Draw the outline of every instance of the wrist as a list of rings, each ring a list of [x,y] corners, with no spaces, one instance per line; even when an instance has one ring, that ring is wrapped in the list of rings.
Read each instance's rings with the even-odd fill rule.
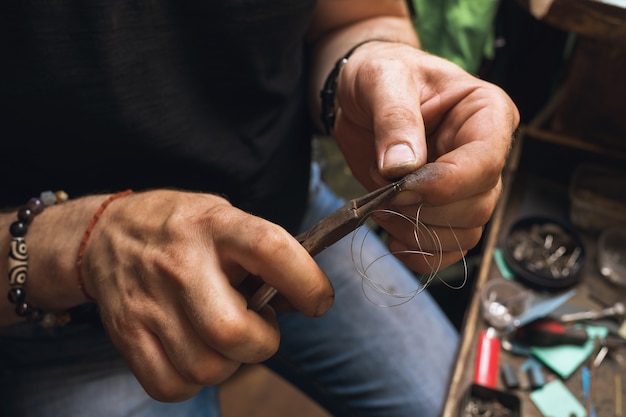
[[[82,236],[76,258],[75,264],[78,286],[85,298],[89,301],[96,302],[96,300],[86,288],[82,271],[84,254],[90,237],[93,230],[106,208],[114,201],[132,193],[132,190],[129,189],[109,196],[102,202],[95,213],[91,218]]]
[[[26,300],[29,304],[46,313],[60,312],[84,303],[85,299],[80,290],[76,280],[75,262],[81,236],[91,217],[103,199],[100,195],[72,200],[62,204],[49,206],[34,218],[28,226],[27,233],[23,238],[27,243],[28,256],[26,266],[26,280],[21,288],[26,293]],[[6,325],[22,321],[25,319],[16,314],[16,304],[10,302],[6,294],[15,287],[9,284],[7,271],[0,283],[0,288],[5,295],[0,302],[0,325]],[[0,245],[3,254],[8,254],[12,239],[10,231],[11,224],[15,223],[17,209],[0,216],[0,225],[3,236]],[[0,266],[5,271],[9,270],[9,257],[5,255],[0,259]]]
[[[91,217],[103,200],[104,196],[90,196],[69,201],[62,206],[52,207],[41,214],[29,232],[30,248],[29,270],[30,292],[33,297],[33,303],[46,310],[57,311],[73,307],[86,302],[79,288],[76,275],[75,263],[82,235]]]
[[[393,42],[395,41],[379,38],[367,39],[358,43],[348,50],[335,64],[327,76],[320,92],[321,106],[321,112],[320,116],[325,135],[331,135],[333,130],[336,117],[335,101],[336,97],[337,79],[341,70],[353,53],[362,46],[374,42]]]

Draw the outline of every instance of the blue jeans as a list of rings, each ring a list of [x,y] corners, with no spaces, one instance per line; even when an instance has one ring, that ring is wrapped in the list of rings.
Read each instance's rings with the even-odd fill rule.
[[[375,265],[366,272],[370,278],[396,292],[411,291],[418,286],[415,277],[392,256],[383,256],[387,250],[376,235],[361,228],[354,241],[350,235],[318,255],[316,259],[332,281],[336,292],[335,305],[323,317],[311,319],[297,313],[288,313],[279,317],[282,338],[279,352],[267,362],[267,366],[293,383],[335,416],[419,417],[439,417],[458,340],[457,333],[426,291],[405,302],[377,293],[365,284],[354,265],[353,254],[358,265]],[[147,396],[108,340],[101,327],[89,325],[69,325],[53,336],[35,335],[20,326],[0,332],[0,387],[0,416],[41,417],[116,416],[157,417],[186,416],[219,417],[218,387],[207,387],[192,399],[178,403],[160,403]],[[304,230],[343,204],[320,180],[314,169],[309,208],[303,226]],[[7,363],[4,349],[11,349],[20,360]],[[392,307],[379,304],[399,304]]]

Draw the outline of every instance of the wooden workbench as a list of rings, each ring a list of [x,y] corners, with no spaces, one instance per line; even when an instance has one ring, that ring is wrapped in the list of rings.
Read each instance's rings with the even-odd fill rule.
[[[489,327],[481,314],[480,291],[490,280],[503,277],[494,259],[494,251],[501,246],[504,233],[515,220],[525,215],[538,214],[568,220],[568,186],[572,171],[580,162],[596,162],[618,164],[623,163],[622,159],[606,155],[594,154],[578,149],[567,148],[522,134],[517,142],[506,175],[505,193],[489,226],[483,252],[483,258],[474,284],[475,288],[466,315],[462,331],[462,338],[443,416],[448,417],[459,417],[458,405],[472,382],[478,332]],[[579,231],[585,240],[586,260],[579,284],[575,285],[576,294],[568,303],[595,309],[605,308],[619,300],[626,300],[626,288],[614,286],[601,276],[596,265],[596,235]],[[596,390],[598,416],[614,416],[614,375],[621,372],[626,382],[626,362],[622,367],[614,360],[606,360],[598,370]],[[521,399],[524,417],[542,416],[528,397],[529,391],[523,390],[507,391],[516,395]],[[573,394],[583,402],[581,377],[579,370],[564,382]],[[501,351],[500,363],[510,362],[517,369],[525,359]],[[547,382],[559,377],[546,368],[543,372]],[[506,391],[500,378],[497,389]],[[626,359],[626,348],[617,352]],[[622,394],[626,399],[626,386],[622,386]],[[558,172],[553,172],[558,160]],[[524,382],[524,374],[519,378]],[[626,408],[621,412],[626,416]]]
[[[581,163],[595,162],[626,169],[626,79],[623,75],[626,71],[626,9],[599,3],[594,0],[553,0],[551,8],[541,19],[563,30],[575,32],[577,39],[566,78],[542,111],[530,122],[521,128],[503,175],[504,189],[501,199],[487,228],[482,249],[483,257],[474,282],[474,289],[464,320],[456,364],[451,379],[443,417],[461,417],[459,406],[472,382],[478,333],[488,326],[481,313],[480,290],[491,280],[502,276],[494,259],[494,253],[501,245],[504,233],[515,220],[526,214],[547,214],[569,220],[569,185],[574,169]],[[619,300],[626,301],[626,288],[612,286],[600,275],[596,262],[597,235],[581,230],[588,256],[580,283],[576,285],[576,296],[570,301],[576,305],[599,309]],[[611,416],[620,415],[615,409],[615,375],[620,373],[622,382],[621,397],[626,398],[626,363],[621,366],[613,359],[602,363],[595,378],[595,399],[597,416]],[[528,390],[522,389],[508,392],[520,397],[523,417],[541,417],[540,412],[530,400]],[[580,368],[564,382],[573,395],[583,403],[581,373]],[[522,359],[501,351],[500,363],[509,362],[517,367]],[[546,382],[559,377],[544,368]],[[533,0],[519,0],[520,4],[529,9]],[[499,376],[498,390],[506,391]],[[626,416],[626,404],[622,404],[621,415]],[[621,358],[626,358],[626,349],[620,349]]]

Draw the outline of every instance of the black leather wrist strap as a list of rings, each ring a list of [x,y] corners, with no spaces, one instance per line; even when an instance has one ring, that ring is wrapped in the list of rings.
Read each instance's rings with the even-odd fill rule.
[[[354,46],[341,58],[337,61],[326,79],[323,87],[320,92],[321,102],[321,120],[324,127],[324,133],[329,136],[334,126],[336,116],[335,109],[335,98],[337,83],[337,78],[341,69],[347,62],[349,57],[361,46],[367,43],[374,42],[392,42],[394,41],[383,39],[369,39],[358,43]]]

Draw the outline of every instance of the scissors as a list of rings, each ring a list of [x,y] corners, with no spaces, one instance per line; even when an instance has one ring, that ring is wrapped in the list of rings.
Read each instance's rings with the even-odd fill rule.
[[[373,212],[382,204],[388,201],[402,190],[402,186],[416,174],[409,174],[401,179],[362,196],[348,201],[345,204],[305,232],[295,237],[308,252],[311,256],[315,256],[357,228],[369,214]],[[258,311],[270,301],[278,291],[268,284],[264,283],[253,295],[249,301],[249,310]]]

